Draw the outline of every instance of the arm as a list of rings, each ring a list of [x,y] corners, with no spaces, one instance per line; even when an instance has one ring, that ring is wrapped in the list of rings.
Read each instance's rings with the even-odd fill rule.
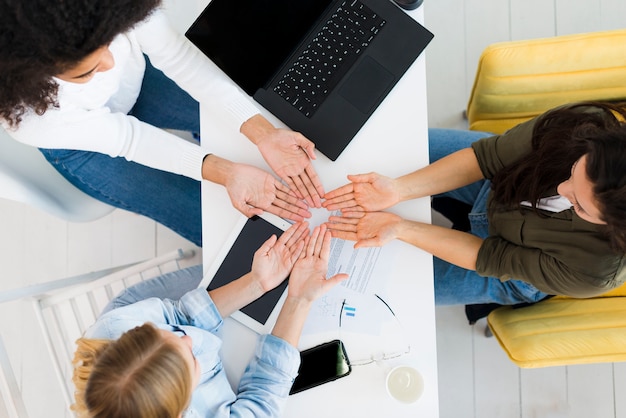
[[[438,226],[404,219],[394,214],[383,212],[345,212],[339,217],[330,217],[327,224],[332,233],[333,237],[356,241],[355,248],[377,246],[381,246],[394,239],[398,239],[417,247],[437,257],[466,269],[475,270],[478,252],[482,244],[483,240],[475,235]]]
[[[375,173],[348,176],[350,183],[327,193],[324,205],[328,210],[369,211],[376,211],[383,210],[403,201],[432,195],[451,190],[470,184],[483,178],[475,153],[470,147],[453,153],[421,169],[395,179],[385,177]]]
[[[326,280],[331,238],[324,225],[315,228],[304,250],[304,254],[296,263],[291,273],[287,296],[271,335],[266,335],[262,337],[255,356],[241,379],[236,401],[231,407],[231,416],[275,417],[280,416],[298,368],[300,358],[296,347],[305,321],[313,301],[341,281],[347,278],[347,274],[338,274]]]
[[[248,96],[241,92],[225,74],[187,39],[172,28],[163,13],[157,11],[149,20],[135,31],[142,49],[150,58],[152,63],[202,104],[215,119],[231,121],[250,141],[257,145],[262,155],[269,165],[287,184],[299,198],[305,199],[310,206],[321,207],[320,197],[324,194],[323,188],[310,160],[315,158],[313,143],[298,133],[284,129],[277,129],[261,115]]]

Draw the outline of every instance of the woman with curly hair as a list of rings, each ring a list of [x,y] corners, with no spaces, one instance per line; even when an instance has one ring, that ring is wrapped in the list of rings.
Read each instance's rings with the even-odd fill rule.
[[[551,295],[589,297],[604,293],[626,282],[626,107],[607,103],[579,103],[560,107],[496,136],[480,132],[430,129],[429,135],[431,165],[393,180],[375,173],[349,177],[350,183],[326,194],[325,206],[329,209],[342,209],[342,216],[330,218],[328,225],[334,236],[358,241],[354,246],[380,246],[394,239],[402,240],[434,255],[435,299],[438,304],[495,304],[509,305],[535,302]],[[394,214],[381,211],[402,201],[430,195],[449,197],[472,207],[469,214],[470,231],[461,231],[401,218]]]
[[[320,207],[323,189],[311,163],[315,145],[299,133],[276,128],[262,116],[252,102],[207,58],[183,36],[172,29],[160,7],[161,0],[0,0],[0,121],[8,133],[18,141],[38,147],[50,163],[66,178],[84,192],[113,206],[143,214],[169,227],[201,246],[200,180],[204,179],[224,185],[235,207],[248,217],[266,211],[297,221],[310,216],[307,206]],[[180,138],[163,129],[173,129],[199,133],[199,102],[208,109],[212,118],[228,121],[255,144],[269,165],[286,184],[261,169],[220,158],[198,144]]]
[[[172,417],[280,417],[300,363],[300,354],[296,347],[312,302],[348,276],[340,273],[326,280],[331,237],[324,226],[316,227],[309,237],[307,223],[293,225],[278,238],[272,237],[259,248],[254,256],[251,272],[228,284],[208,292],[198,286],[202,277],[202,266],[196,266],[138,284],[124,292],[108,306],[96,322],[77,343],[74,361],[75,404],[73,408],[79,417],[100,418],[129,417],[137,418]],[[271,333],[260,337],[254,354],[240,381],[237,391],[233,392],[220,358],[221,341],[218,334],[224,318],[282,282],[290,274],[287,297]]]

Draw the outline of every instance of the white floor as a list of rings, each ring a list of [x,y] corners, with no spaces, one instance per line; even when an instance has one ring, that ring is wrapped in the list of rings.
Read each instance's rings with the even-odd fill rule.
[[[621,394],[626,390],[626,363],[530,370],[521,370],[509,362],[494,340],[483,337],[484,322],[471,327],[467,324],[461,307],[437,308],[439,386],[441,418],[532,418],[537,417],[626,418],[626,402]],[[462,115],[472,83],[478,56],[485,46],[493,42],[617,28],[624,26],[626,10],[625,0],[424,0],[426,25],[436,36],[427,51],[429,122],[432,127],[466,127]],[[18,203],[0,200],[0,264],[4,268],[0,278],[0,290],[46,281],[151,257],[175,248],[194,248],[191,244],[166,229],[143,217],[119,210],[95,222],[83,224],[68,223]],[[66,416],[51,372],[42,353],[42,341],[33,329],[34,319],[27,305],[13,302],[0,305],[0,330],[21,383],[31,418],[54,418]],[[167,0],[167,4],[178,28],[185,30],[207,0]],[[4,416],[0,400],[0,418]],[[200,263],[199,256],[190,263]]]

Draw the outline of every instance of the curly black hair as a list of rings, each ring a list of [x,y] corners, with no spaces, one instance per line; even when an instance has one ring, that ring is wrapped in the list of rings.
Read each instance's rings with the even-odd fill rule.
[[[17,126],[26,112],[32,110],[41,116],[50,107],[58,106],[57,97],[58,86],[52,77],[74,66],[99,48],[108,45],[117,35],[129,30],[138,23],[144,20],[161,4],[160,0],[0,0],[0,117],[13,127]]]

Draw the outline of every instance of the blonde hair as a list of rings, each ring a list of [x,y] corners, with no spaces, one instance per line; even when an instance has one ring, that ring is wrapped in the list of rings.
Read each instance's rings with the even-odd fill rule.
[[[73,381],[76,388],[75,403],[72,408],[79,417],[100,418],[116,417],[151,418],[167,418],[178,417],[186,409],[193,391],[191,373],[189,366],[178,349],[164,339],[153,325],[145,324],[126,332],[117,340],[79,339],[73,361],[74,365]]]

